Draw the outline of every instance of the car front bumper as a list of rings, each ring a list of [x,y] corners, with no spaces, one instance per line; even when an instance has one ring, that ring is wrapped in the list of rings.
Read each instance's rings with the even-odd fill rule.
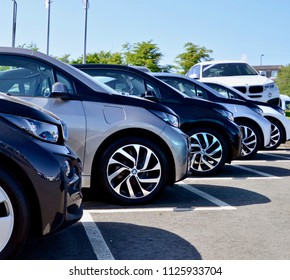
[[[162,138],[166,140],[167,144],[171,150],[174,163],[175,173],[174,183],[182,180],[189,175],[191,156],[191,144],[190,137],[184,133],[178,128],[172,126],[166,125],[164,130],[162,132]]]
[[[40,141],[33,138],[29,138],[19,149],[20,154],[15,154],[14,157],[18,157],[17,162],[21,164],[21,168],[25,171],[34,187],[35,196],[37,201],[40,212],[41,226],[41,233],[44,235],[58,231],[78,221],[82,216],[82,208],[81,175],[82,171],[81,162],[72,150],[68,146],[56,145]]]

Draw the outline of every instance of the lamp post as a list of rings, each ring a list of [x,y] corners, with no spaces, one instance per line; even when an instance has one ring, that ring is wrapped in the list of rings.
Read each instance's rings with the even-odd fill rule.
[[[50,31],[50,5],[52,1],[53,0],[45,0],[45,6],[47,9],[47,48],[46,52],[48,56],[49,54],[49,47]]]
[[[15,47],[15,43],[16,31],[16,25],[17,9],[17,4],[16,0],[12,0],[13,4],[12,14],[13,14],[12,32],[12,47]]]
[[[262,65],[262,59],[264,55],[265,54],[261,54],[260,59],[260,65]]]
[[[84,29],[84,46],[83,61],[84,65],[86,62],[86,49],[87,33],[87,11],[89,7],[89,1],[87,0],[83,0],[83,7],[85,11]]]

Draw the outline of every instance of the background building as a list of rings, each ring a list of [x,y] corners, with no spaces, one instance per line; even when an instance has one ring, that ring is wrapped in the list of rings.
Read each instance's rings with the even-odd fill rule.
[[[279,70],[283,65],[262,65],[258,66],[253,66],[260,74],[265,76],[271,79],[275,80],[276,76],[277,77]]]

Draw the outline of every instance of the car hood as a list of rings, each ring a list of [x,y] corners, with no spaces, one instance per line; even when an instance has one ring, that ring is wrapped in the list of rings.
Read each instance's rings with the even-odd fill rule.
[[[49,111],[37,105],[13,96],[10,96],[4,93],[0,92],[0,113],[12,114],[25,117],[34,118],[41,121],[47,121],[51,123],[58,123],[61,121],[60,120],[56,115]]]
[[[235,87],[236,86],[258,85],[262,85],[270,83],[273,83],[273,81],[263,76],[257,75],[252,75],[248,76],[235,76],[219,77],[215,77],[203,78],[199,79],[199,81],[203,82],[218,82]]]

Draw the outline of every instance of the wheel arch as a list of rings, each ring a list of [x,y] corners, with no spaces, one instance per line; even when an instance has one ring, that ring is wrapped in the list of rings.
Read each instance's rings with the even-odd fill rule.
[[[169,175],[170,173],[169,180],[168,184],[172,184],[174,183],[175,175],[175,169],[173,156],[171,151],[166,142],[160,137],[154,133],[143,129],[124,129],[126,130],[119,131],[113,134],[106,138],[98,148],[94,156],[91,173],[91,185],[94,189],[96,186],[95,181],[96,183],[97,179],[95,173],[93,171],[102,153],[110,144],[119,139],[123,137],[143,137],[153,141],[153,142],[158,144],[160,147],[160,149],[163,149],[165,154],[168,156],[168,161],[170,168]]]
[[[282,143],[285,143],[286,141],[286,131],[284,126],[280,120],[274,117],[270,116],[263,116],[267,119],[272,123],[272,122],[275,123],[279,124],[281,126],[282,132]]]
[[[31,229],[33,234],[37,234],[41,232],[41,227],[37,227],[36,225],[41,225],[41,219],[39,202],[31,181],[27,175],[21,167],[12,159],[1,153],[0,154],[0,168],[2,168],[5,170],[9,171],[16,179],[21,185],[26,196],[28,200],[31,214]],[[3,164],[5,161],[5,165]]]
[[[260,139],[260,144],[259,142],[260,147],[258,148],[263,148],[264,139],[264,135],[262,130],[259,124],[251,119],[243,117],[238,117],[234,119],[236,120],[235,121],[238,125],[241,122],[247,123],[252,125],[258,130]]]
[[[183,126],[182,130],[186,133],[188,134],[192,129],[199,128],[207,128],[215,130],[222,136],[223,136],[224,140],[229,148],[229,146],[231,146],[230,140],[225,129],[220,123],[216,122],[200,121],[202,122],[194,123],[189,123]],[[226,162],[231,162],[233,154],[233,153],[232,149],[228,149],[227,157]]]

